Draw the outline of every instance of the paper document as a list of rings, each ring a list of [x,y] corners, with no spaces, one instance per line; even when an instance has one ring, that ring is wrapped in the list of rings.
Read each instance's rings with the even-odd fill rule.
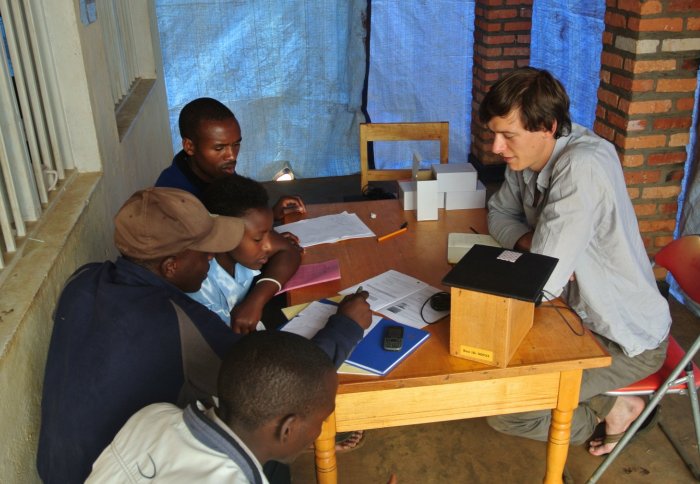
[[[399,322],[418,328],[423,328],[427,323],[432,323],[448,315],[450,311],[436,311],[426,302],[434,294],[441,291],[440,290],[412,277],[393,270],[384,273],[374,277],[352,287],[339,291],[343,295],[354,293],[360,285],[369,293],[368,302],[372,310]]]
[[[274,228],[279,233],[286,232],[290,232],[296,235],[299,239],[301,247],[309,247],[315,245],[326,243],[333,243],[342,240],[355,238],[374,237],[374,232],[368,228],[356,214],[345,212],[342,213],[301,220],[297,222],[281,225]]]
[[[448,238],[448,244],[447,257],[450,264],[457,264],[467,252],[471,249],[474,244],[486,245],[496,247],[501,247],[499,243],[490,235],[486,234],[462,233],[449,233]]]
[[[337,305],[334,301],[326,300],[309,303],[300,304],[283,309],[283,312],[290,321],[280,328],[280,330],[295,333],[310,339],[321,329],[326,325],[329,317],[337,312]],[[343,374],[370,375],[377,376],[375,373],[343,363],[338,369],[338,373]],[[371,329],[379,323],[381,317],[373,315],[372,324],[363,334],[367,335]],[[341,297],[336,297],[335,300],[339,301]]]
[[[296,272],[284,285],[280,292],[283,292],[312,285],[330,281],[340,279],[340,268],[338,259],[335,259],[318,263],[300,265]]]

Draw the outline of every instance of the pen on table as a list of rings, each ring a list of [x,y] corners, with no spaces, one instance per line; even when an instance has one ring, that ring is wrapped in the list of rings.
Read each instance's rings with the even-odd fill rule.
[[[399,229],[395,231],[382,236],[377,238],[378,242],[380,242],[401,234],[407,231],[408,223],[404,222],[400,227]]]
[[[480,234],[479,233],[474,227],[471,226],[469,227],[472,232],[476,234]]]

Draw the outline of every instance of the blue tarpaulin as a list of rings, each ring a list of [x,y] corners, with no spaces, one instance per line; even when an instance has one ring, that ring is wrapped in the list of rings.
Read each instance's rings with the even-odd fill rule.
[[[196,97],[214,97],[232,109],[241,124],[243,140],[239,157],[239,172],[260,180],[269,180],[279,166],[278,160],[288,160],[298,177],[312,177],[340,175],[359,171],[358,144],[358,124],[361,120],[361,98],[365,67],[363,18],[367,0],[332,1],[292,0],[273,2],[262,0],[202,0],[195,2],[183,0],[158,0],[156,4],[174,146],[177,151],[181,145],[176,123],[181,107]]]
[[[469,151],[471,112],[471,86],[473,57],[474,1],[448,0],[437,2],[413,1],[371,0],[371,15],[370,58],[368,85],[367,109],[371,122],[413,122],[450,121],[450,139],[449,156],[450,162],[466,162]],[[435,142],[374,142],[375,167],[379,168],[410,167],[413,150],[417,150],[426,163],[439,163],[439,144]]]
[[[474,7],[474,0],[443,0],[435,3],[422,0],[371,0],[370,65],[366,74],[365,42],[368,0],[289,0],[281,3],[262,0],[156,0],[156,7],[166,82],[174,150],[181,149],[176,119],[183,105],[199,96],[215,97],[229,106],[240,120],[243,138],[238,171],[259,180],[268,180],[280,166],[279,160],[288,160],[299,177],[317,177],[350,174],[359,172],[358,124],[365,119],[361,112],[362,92],[367,73],[367,111],[372,122],[450,121],[450,162],[464,162],[469,154]],[[571,99],[572,120],[591,128],[595,119],[605,8],[605,0],[537,0],[533,5],[530,65],[548,69],[563,82]],[[681,202],[685,201],[686,214],[678,220],[685,234],[700,227],[698,220],[698,170],[688,161]],[[375,143],[377,166],[404,166],[411,158],[413,147],[388,147],[393,143]],[[424,141],[417,149],[426,161],[438,160],[438,144]],[[689,148],[689,160],[694,159],[695,132],[693,128]]]
[[[589,128],[593,127],[597,102],[597,92],[599,84],[600,56],[602,49],[602,36],[605,26],[604,22],[605,0],[582,1],[578,0],[538,0],[533,4],[530,64],[535,67],[546,69],[563,83],[571,100],[571,116],[573,121]]]

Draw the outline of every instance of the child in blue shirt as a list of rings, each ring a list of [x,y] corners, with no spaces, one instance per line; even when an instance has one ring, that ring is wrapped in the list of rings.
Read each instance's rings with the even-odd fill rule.
[[[265,304],[281,290],[282,286],[296,271],[300,264],[301,254],[293,239],[284,237],[273,230],[273,211],[268,205],[268,194],[261,184],[249,178],[234,174],[214,181],[203,193],[202,200],[210,213],[241,218],[245,224],[245,232],[239,245],[229,252],[217,254],[211,262],[207,277],[199,291],[189,295],[217,314],[238,333],[253,332],[260,321]],[[272,255],[277,255],[274,268],[268,267],[265,276],[252,283]]]

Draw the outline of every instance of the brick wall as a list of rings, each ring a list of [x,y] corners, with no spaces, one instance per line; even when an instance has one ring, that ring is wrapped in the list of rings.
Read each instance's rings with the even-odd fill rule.
[[[645,244],[649,253],[653,254],[672,239],[689,134],[700,51],[700,0],[607,0],[597,108],[594,130],[615,145],[618,151]],[[501,162],[489,151],[491,138],[478,121],[477,110],[486,88],[504,73],[517,66],[526,65],[529,58],[529,24],[532,2],[505,0],[477,0],[475,38],[471,157],[479,169],[489,172],[488,167],[496,166]]]
[[[609,0],[607,4],[596,117],[594,128],[597,133],[614,143],[620,155],[630,196],[633,202],[645,244],[650,255],[655,253],[672,239],[689,134],[694,101],[700,44],[700,2],[696,0],[651,0],[644,2],[629,0]]]
[[[479,123],[477,114],[478,108],[489,86],[506,73],[517,67],[529,65],[532,4],[532,0],[477,0],[475,6],[474,50],[472,98],[471,150],[470,160],[479,170],[482,181],[496,178],[502,173],[504,165],[498,156],[490,152],[493,136]]]

